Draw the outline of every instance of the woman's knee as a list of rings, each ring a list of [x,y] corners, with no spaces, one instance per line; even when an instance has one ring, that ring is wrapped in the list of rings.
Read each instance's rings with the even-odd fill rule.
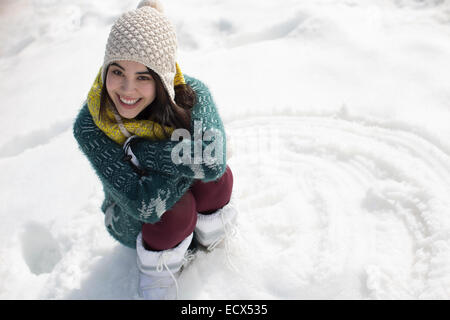
[[[165,212],[157,223],[151,224],[143,224],[142,229],[142,238],[147,249],[152,250],[164,250],[172,248],[182,241],[194,231],[197,219],[197,215],[195,199],[192,193],[188,190],[171,209]]]
[[[199,180],[195,182],[191,188],[197,207],[197,212],[206,212],[216,210],[221,208],[227,204],[230,200],[233,187],[233,175],[231,170],[229,166],[227,166],[225,172],[218,180],[205,183]]]

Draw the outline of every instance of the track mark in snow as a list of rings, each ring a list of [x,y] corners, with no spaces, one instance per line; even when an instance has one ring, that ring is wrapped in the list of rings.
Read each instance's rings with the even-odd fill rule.
[[[284,117],[256,118],[228,123],[227,128],[233,155],[229,162],[238,180],[235,187],[242,212],[240,226],[253,225],[246,231],[264,234],[258,237],[262,243],[253,245],[269,246],[277,257],[296,268],[295,280],[286,277],[285,282],[295,286],[285,293],[286,297],[312,297],[301,292],[317,292],[317,297],[331,298],[325,284],[329,281],[345,284],[353,271],[353,283],[359,283],[359,290],[366,298],[450,298],[450,290],[450,153],[426,137],[392,125],[365,123],[330,117],[305,116],[301,117]],[[355,297],[344,287],[338,294],[344,297]],[[272,257],[265,257],[260,265],[273,265]],[[290,257],[280,258],[279,253],[287,250],[290,245]],[[273,279],[273,275],[266,274],[263,279]],[[268,280],[267,288],[276,287]],[[251,263],[243,257],[241,263]],[[270,270],[262,268],[262,274]]]
[[[261,31],[251,32],[241,34],[231,37],[227,45],[229,48],[241,46],[245,45],[264,41],[273,40],[285,37],[299,26],[310,18],[309,14],[298,12],[290,18],[282,22],[273,25]]]
[[[73,123],[73,119],[62,121],[52,124],[49,128],[37,129],[26,134],[18,135],[15,136],[1,146],[0,147],[0,158],[4,158],[13,157],[18,155],[30,149],[34,148],[38,146],[47,144],[54,138],[59,135],[63,133],[71,127]]]
[[[21,239],[23,257],[31,272],[37,275],[44,273],[51,273],[56,264],[61,260],[62,256],[57,242],[48,229],[35,222],[30,222],[25,227]]]

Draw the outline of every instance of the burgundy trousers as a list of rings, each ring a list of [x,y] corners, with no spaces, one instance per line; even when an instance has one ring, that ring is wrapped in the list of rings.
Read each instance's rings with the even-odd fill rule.
[[[142,236],[145,248],[149,250],[159,251],[169,249],[174,247],[182,241],[194,231],[197,220],[197,212],[205,214],[209,214],[226,205],[230,200],[233,184],[233,176],[230,168],[227,165],[225,173],[217,180],[205,183],[199,180],[195,180],[193,184],[171,209],[165,212],[157,223],[153,224],[143,224],[142,229]]]

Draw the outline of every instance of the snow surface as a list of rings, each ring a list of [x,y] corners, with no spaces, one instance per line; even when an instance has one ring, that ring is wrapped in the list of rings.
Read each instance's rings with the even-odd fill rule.
[[[225,124],[234,156],[228,161],[235,178],[234,192],[240,207],[238,236],[229,243],[234,270],[228,265],[223,245],[208,255],[201,251],[195,261],[186,268],[180,279],[181,299],[450,299],[450,1],[446,0],[284,0],[272,1],[250,0],[164,0],[166,13],[176,26],[179,40],[179,63],[183,71],[204,81],[212,91]],[[136,6],[136,0],[4,0],[0,2],[0,95],[2,99],[0,123],[0,299],[137,299],[136,251],[121,246],[106,233],[100,208],[103,195],[101,185],[72,135],[72,124],[102,62],[108,31],[119,14]]]

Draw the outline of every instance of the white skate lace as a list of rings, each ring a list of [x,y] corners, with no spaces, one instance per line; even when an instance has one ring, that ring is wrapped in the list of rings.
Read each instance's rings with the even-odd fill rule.
[[[236,235],[237,231],[236,225],[234,223],[230,222],[231,223],[226,223],[222,211],[220,211],[220,215],[224,229],[224,235],[221,236],[210,244],[207,248],[208,252],[214,250],[223,240],[225,244],[225,250],[228,264],[234,269],[237,270],[236,266],[232,263],[230,245],[230,240]]]
[[[176,290],[176,299],[178,299],[179,293],[179,288],[177,280],[173,273],[170,269],[167,264],[166,259],[170,254],[170,252],[162,252],[159,258],[158,263],[156,268],[157,272],[162,272],[165,268],[174,282]],[[163,277],[162,279],[155,281],[153,284],[141,287],[142,291],[159,288],[170,288],[172,285],[162,284],[160,283],[166,280]],[[195,255],[192,250],[188,250],[183,258],[183,263],[181,268],[188,263],[195,259]]]

